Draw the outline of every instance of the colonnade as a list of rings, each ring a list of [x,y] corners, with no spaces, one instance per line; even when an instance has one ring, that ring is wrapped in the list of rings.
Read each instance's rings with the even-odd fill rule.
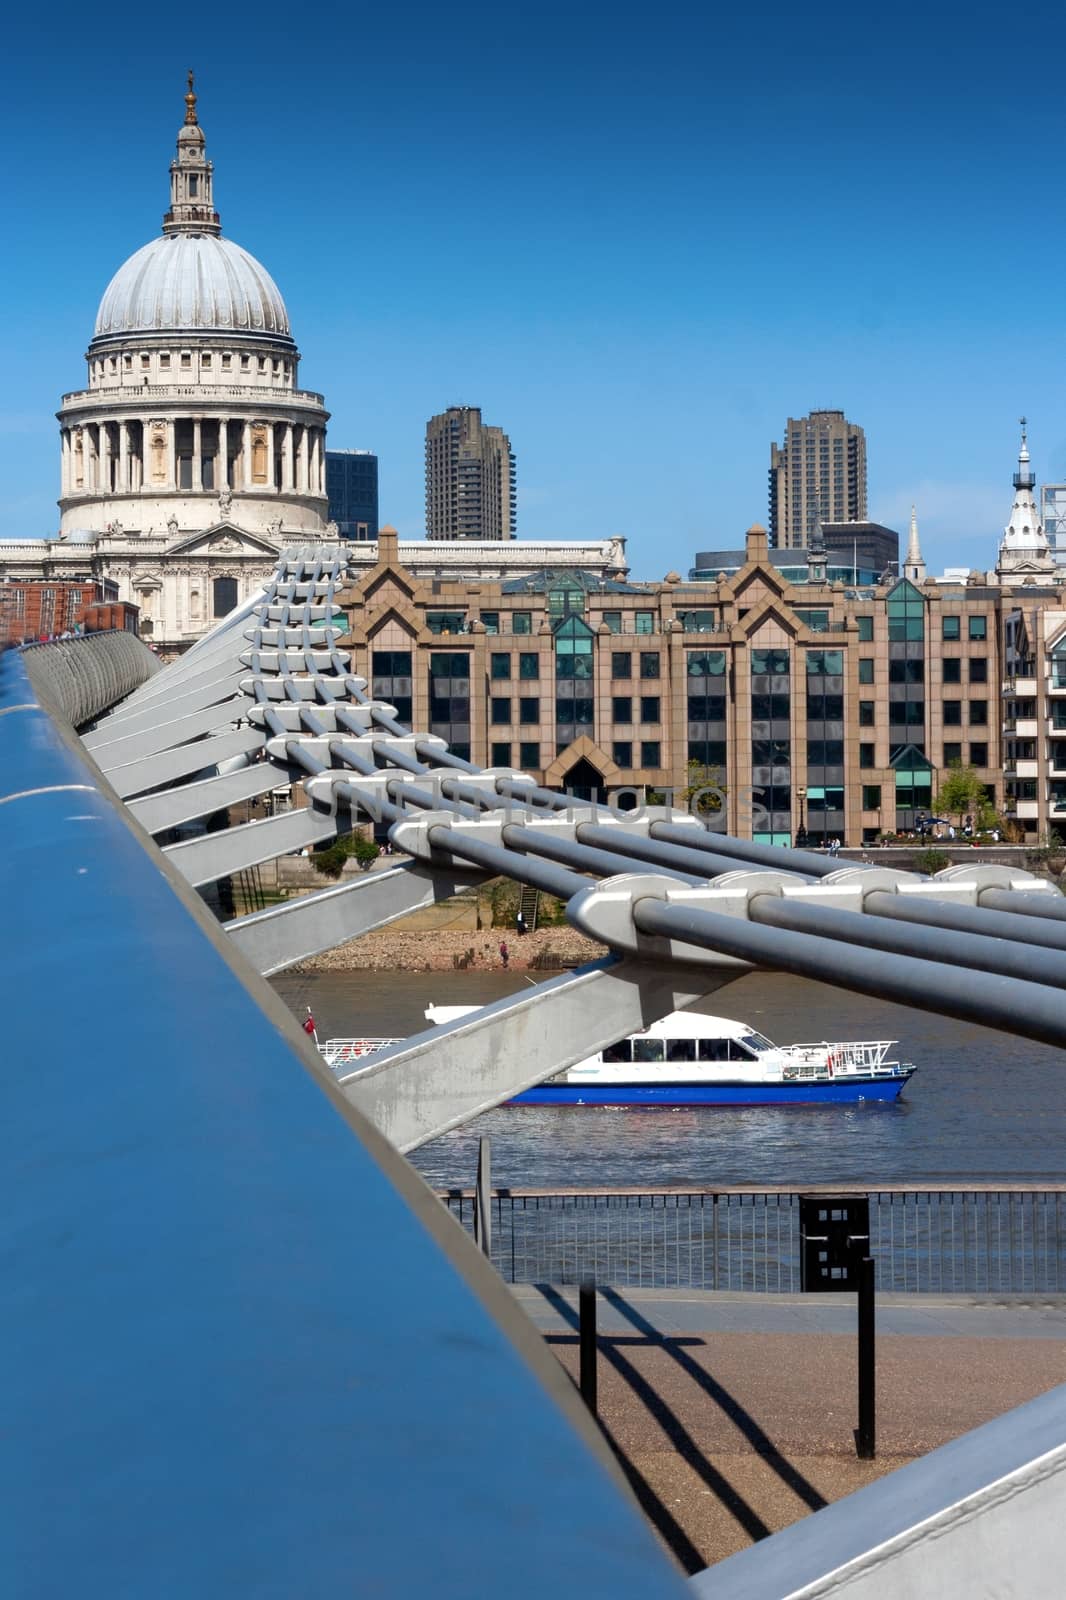
[[[130,494],[155,491],[218,492],[222,490],[325,496],[325,428],[297,422],[210,416],[159,420],[147,416],[95,420],[61,427],[62,496]]]

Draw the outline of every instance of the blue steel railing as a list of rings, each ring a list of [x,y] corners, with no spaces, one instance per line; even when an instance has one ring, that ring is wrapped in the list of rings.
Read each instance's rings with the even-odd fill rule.
[[[0,885],[4,910],[4,1102],[0,1172],[0,1358],[3,1364],[4,1592],[11,1595],[300,1596],[432,1593],[436,1596],[602,1594],[625,1600],[682,1592],[560,1371],[494,1276],[408,1166],[345,1101],[285,1009],[226,941],[199,902],[116,800],[76,738],[42,707],[18,652],[0,657]]]
[[[492,1192],[492,1260],[507,1282],[573,1284],[589,1276],[610,1286],[789,1293],[801,1290],[800,1195],[792,1191],[530,1192],[509,1190]],[[1055,1294],[1066,1292],[1066,1185],[1029,1189],[986,1188],[857,1191],[869,1194],[871,1246],[879,1291],[943,1294]],[[472,1234],[476,1204],[474,1192],[452,1190],[440,1194],[448,1211]]]

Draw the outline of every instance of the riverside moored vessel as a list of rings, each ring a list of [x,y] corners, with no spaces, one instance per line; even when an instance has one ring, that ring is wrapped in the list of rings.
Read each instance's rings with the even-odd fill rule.
[[[916,1068],[887,1058],[895,1040],[820,1042],[778,1046],[743,1022],[680,1010],[559,1073],[506,1103],[523,1106],[559,1105],[621,1107],[745,1106],[896,1101]],[[328,1065],[340,1069],[398,1040],[329,1040],[321,1048]],[[428,1006],[425,1015],[432,1024],[451,1022],[476,1013],[480,1007]]]

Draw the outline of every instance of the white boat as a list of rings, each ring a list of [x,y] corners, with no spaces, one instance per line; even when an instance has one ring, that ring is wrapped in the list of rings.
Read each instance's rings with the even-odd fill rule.
[[[801,1104],[896,1100],[916,1068],[889,1058],[893,1040],[827,1041],[778,1046],[744,1022],[680,1010],[563,1071],[510,1101],[512,1105],[659,1106]],[[327,1063],[339,1069],[399,1040],[331,1040],[321,1047]],[[431,1023],[440,1024],[474,1014],[479,1006],[429,1006],[424,1014]]]

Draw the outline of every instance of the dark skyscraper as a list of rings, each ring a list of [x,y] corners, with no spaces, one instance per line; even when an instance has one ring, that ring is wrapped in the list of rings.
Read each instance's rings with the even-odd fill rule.
[[[376,539],[378,531],[378,457],[370,451],[327,449],[325,453],[326,481],[330,520],[336,522],[342,538],[356,540]]]
[[[426,524],[428,538],[445,540],[468,539],[492,541],[514,538],[516,529],[516,468],[509,438],[499,427],[482,424],[480,407],[455,406],[429,420],[426,429]]]
[[[867,514],[866,442],[863,428],[846,420],[842,410],[820,410],[799,419],[788,419],[783,445],[772,445],[769,479],[770,543],[775,548],[806,548],[818,522],[830,524],[865,521]]]

